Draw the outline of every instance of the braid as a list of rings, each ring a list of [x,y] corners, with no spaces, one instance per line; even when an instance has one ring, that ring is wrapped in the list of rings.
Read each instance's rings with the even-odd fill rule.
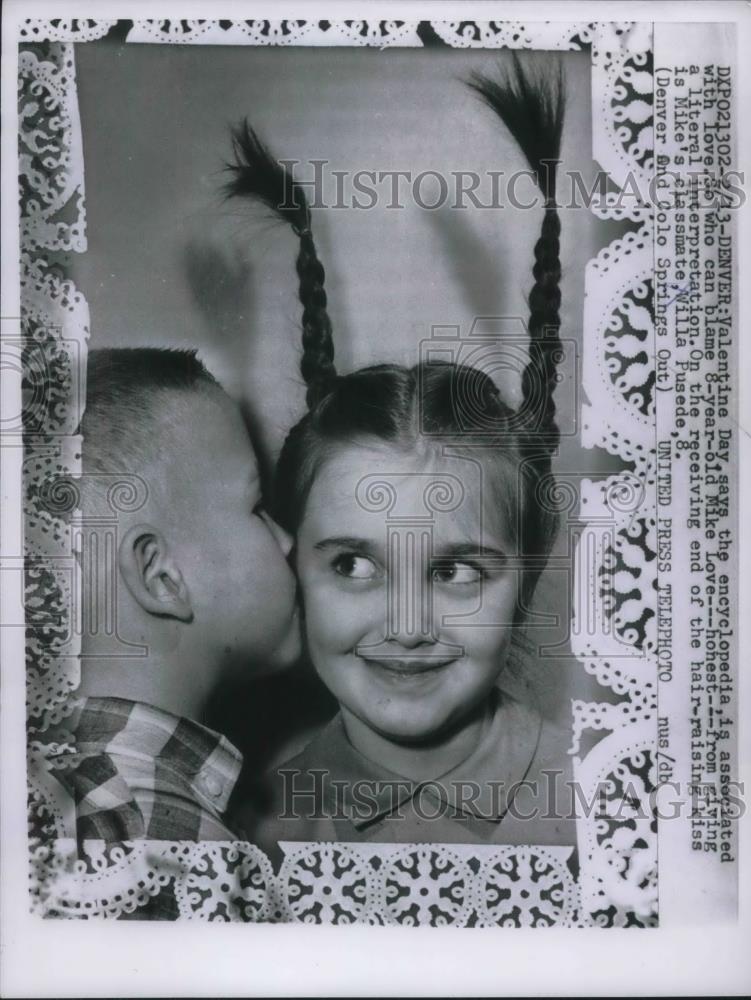
[[[299,279],[299,297],[303,306],[302,325],[302,339],[303,353],[300,365],[302,375],[307,387],[306,401],[309,409],[313,409],[331,387],[336,376],[331,322],[326,310],[327,296],[324,287],[325,271],[317,255],[312,235],[309,229],[300,233],[300,247],[296,265]]]
[[[303,307],[302,326],[303,353],[300,368],[307,387],[306,400],[309,409],[315,407],[331,387],[336,376],[331,322],[326,309],[327,297],[324,289],[325,271],[317,255],[311,228],[311,212],[302,188],[284,166],[276,160],[246,120],[242,125],[232,131],[235,162],[226,166],[232,177],[224,189],[229,197],[252,197],[262,202],[280,219],[290,225],[300,241],[296,267],[299,280],[299,298]]]
[[[544,435],[551,453],[558,446],[559,431],[555,421],[555,405],[553,395],[556,383],[557,365],[561,352],[559,308],[561,303],[560,280],[561,273],[560,256],[560,220],[555,204],[546,205],[541,234],[534,247],[535,261],[533,272],[535,281],[528,298],[530,312],[528,324],[530,337],[530,358],[522,376],[522,404],[529,407],[538,432]]]
[[[555,201],[556,171],[559,158],[564,112],[563,82],[560,64],[556,75],[534,78],[525,73],[519,56],[514,52],[512,71],[497,82],[477,73],[471,78],[470,85],[506,126],[520,147],[537,179],[545,200],[545,210],[541,233],[535,246],[534,283],[528,298],[529,308],[530,357],[522,375],[522,404],[520,412],[525,414],[525,426],[533,435],[528,444],[537,455],[547,454],[549,460],[559,441],[553,396],[556,380],[556,369],[561,356],[560,325],[560,221]]]

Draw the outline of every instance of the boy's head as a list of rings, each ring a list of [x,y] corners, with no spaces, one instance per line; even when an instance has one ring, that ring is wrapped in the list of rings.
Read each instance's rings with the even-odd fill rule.
[[[174,623],[175,629],[169,640],[194,655],[200,649],[207,667],[271,667],[289,664],[300,653],[294,577],[286,562],[290,540],[263,510],[257,460],[240,411],[192,351],[145,348],[93,350],[88,358],[86,410],[80,427],[83,435],[82,508],[86,521],[117,515],[117,580],[120,593],[124,582],[128,605],[142,621]],[[113,483],[132,475],[139,497],[131,509],[114,511],[111,503]]]

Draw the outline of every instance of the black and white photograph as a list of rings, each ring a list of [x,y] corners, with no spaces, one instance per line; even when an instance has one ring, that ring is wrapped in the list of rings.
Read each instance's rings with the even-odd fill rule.
[[[131,987],[125,969],[79,972],[58,995],[240,995],[376,995],[457,994],[622,995],[611,966],[572,986],[570,957],[620,946],[658,964],[667,933],[719,934],[714,980],[662,969],[654,991],[744,992],[750,969],[738,951],[746,750],[740,699],[740,473],[743,448],[740,237],[746,194],[741,137],[745,11],[740,4],[411,4],[326,5],[198,7],[88,4],[14,4],[3,26],[3,502],[3,880],[19,904],[3,906],[3,937],[22,950],[37,932],[50,936],[49,971],[65,936],[110,947],[178,948],[187,964]],[[511,957],[524,941],[512,978],[478,959],[440,974],[440,952],[453,941]],[[347,967],[286,968],[285,951],[359,941]],[[15,958],[8,995],[42,996],[43,966],[26,980]],[[203,946],[215,948],[222,978],[186,973]],[[263,971],[228,973],[248,948]],[[402,949],[390,974],[378,965],[388,941]],[[551,987],[557,960],[569,978]]]

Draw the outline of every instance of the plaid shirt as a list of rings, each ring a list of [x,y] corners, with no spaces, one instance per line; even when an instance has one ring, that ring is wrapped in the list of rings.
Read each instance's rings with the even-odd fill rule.
[[[186,718],[180,718],[148,705],[118,698],[87,698],[78,705],[72,719],[76,752],[59,755],[55,774],[73,797],[76,815],[77,840],[100,839],[110,842],[145,838],[160,840],[238,840],[224,823],[223,816],[241,769],[242,756],[223,736]]]

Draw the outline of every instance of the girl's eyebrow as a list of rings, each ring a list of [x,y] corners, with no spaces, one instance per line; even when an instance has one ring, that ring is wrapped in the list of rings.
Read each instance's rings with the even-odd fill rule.
[[[507,555],[504,551],[490,546],[483,546],[478,542],[461,542],[442,545],[435,549],[432,554],[433,558],[442,559],[477,558],[485,558],[492,560],[507,561]],[[382,547],[372,540],[350,536],[332,536],[319,541],[313,546],[316,551],[325,551],[331,549],[346,549],[353,552],[368,555]]]
[[[375,542],[365,539],[352,536],[334,536],[323,539],[314,545],[314,549],[320,551],[337,548],[338,549],[345,549],[359,553],[369,553],[378,547]]]
[[[479,542],[461,542],[438,546],[434,551],[434,557],[441,559],[453,558],[457,559],[463,557],[476,559],[484,557],[506,561],[507,556],[504,551],[487,545],[483,545]]]

